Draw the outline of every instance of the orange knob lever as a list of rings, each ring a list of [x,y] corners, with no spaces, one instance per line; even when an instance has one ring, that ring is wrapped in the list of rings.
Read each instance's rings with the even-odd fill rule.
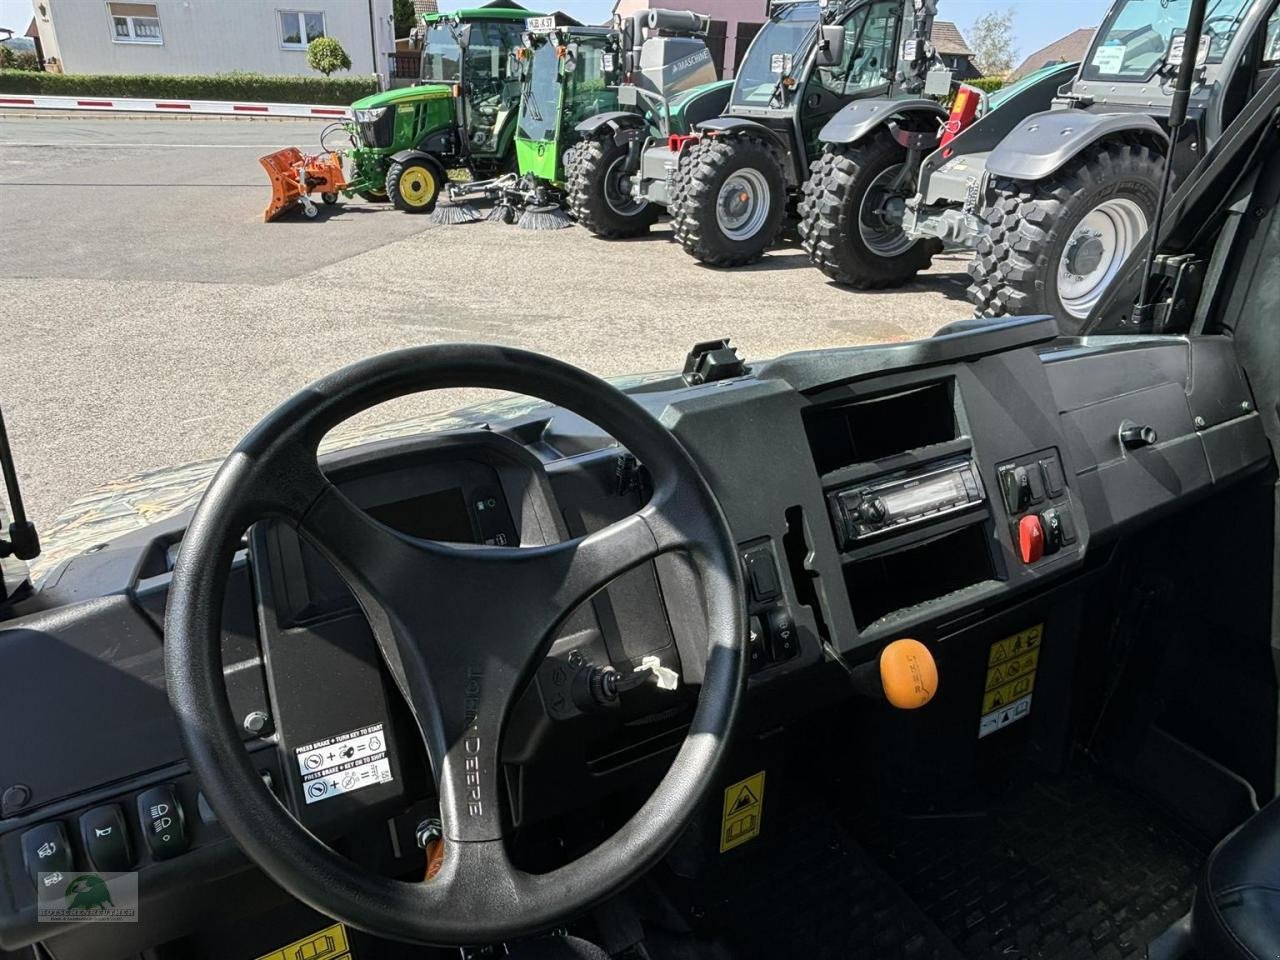
[[[938,673],[936,663],[929,649],[919,640],[904,638],[892,642],[885,647],[879,658],[879,675],[885,697],[891,705],[901,709],[916,709],[929,703],[938,689]]]

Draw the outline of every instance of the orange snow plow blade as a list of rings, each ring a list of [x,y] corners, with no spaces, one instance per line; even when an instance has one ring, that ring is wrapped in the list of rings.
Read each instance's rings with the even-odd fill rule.
[[[264,211],[263,220],[268,223],[298,203],[309,218],[316,216],[316,208],[309,195],[316,192],[335,198],[325,202],[336,202],[336,196],[346,185],[341,155],[333,151],[316,155],[304,155],[294,146],[260,158],[259,162],[267,172],[272,184],[271,201]]]

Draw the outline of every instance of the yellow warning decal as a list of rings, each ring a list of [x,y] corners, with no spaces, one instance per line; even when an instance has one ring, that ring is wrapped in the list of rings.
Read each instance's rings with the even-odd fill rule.
[[[257,960],[352,960],[344,924],[338,923],[296,941],[270,953],[257,958]]]
[[[730,786],[725,790],[720,845],[720,852],[724,853],[758,836],[761,830],[765,772],[761,771]]]
[[[991,644],[989,654],[979,729],[979,739],[1029,715],[1043,632],[1042,623]]]

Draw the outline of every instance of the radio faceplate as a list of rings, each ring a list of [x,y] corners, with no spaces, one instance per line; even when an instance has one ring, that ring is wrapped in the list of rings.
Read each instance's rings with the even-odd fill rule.
[[[874,481],[861,483],[828,493],[828,502],[842,550],[848,549],[869,538],[928,522],[985,502],[985,493],[977,466],[972,460],[964,459],[936,465],[922,470]]]

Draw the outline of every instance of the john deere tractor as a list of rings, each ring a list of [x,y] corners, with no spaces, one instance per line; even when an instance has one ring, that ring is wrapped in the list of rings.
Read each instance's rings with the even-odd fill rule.
[[[432,210],[451,171],[462,171],[467,178],[484,177],[515,168],[515,122],[520,92],[519,77],[511,69],[529,11],[514,5],[425,15],[419,35],[422,53],[421,79],[416,86],[377,93],[352,104],[354,148],[349,152],[352,168],[346,190],[372,200],[389,199],[400,210],[418,213]]]
[[[765,23],[740,63],[726,112],[694,122],[688,135],[659,135],[633,122],[595,118],[579,128],[604,150],[615,141],[626,155],[615,181],[630,200],[668,206],[677,239],[697,259],[717,266],[734,266],[757,260],[775,239],[790,203],[809,175],[810,160],[819,153],[818,131],[843,105],[865,97],[884,96],[936,110],[936,103],[917,97],[927,89],[948,90],[951,73],[937,67],[927,40],[933,16],[917,17],[903,0],[774,0]],[[574,194],[574,205],[599,204],[598,196]]]
[[[968,293],[980,315],[1055,314],[1068,331],[1078,328],[1149,231],[1169,156],[1172,182],[1177,183],[1208,153],[1245,102],[1280,61],[1277,0],[1209,0],[1197,60],[1189,116],[1170,152],[1167,122],[1193,0],[1115,0],[1081,64],[1051,66],[988,98],[972,88],[961,88],[949,116],[936,107],[936,130],[915,135],[903,129],[901,104],[879,99],[847,107],[820,132],[826,144],[819,164],[828,172],[813,179],[801,231],[812,260],[831,278],[858,287],[883,287],[908,280],[925,264],[904,252],[928,243],[975,250]],[[885,167],[886,152],[899,158],[895,166]]]

